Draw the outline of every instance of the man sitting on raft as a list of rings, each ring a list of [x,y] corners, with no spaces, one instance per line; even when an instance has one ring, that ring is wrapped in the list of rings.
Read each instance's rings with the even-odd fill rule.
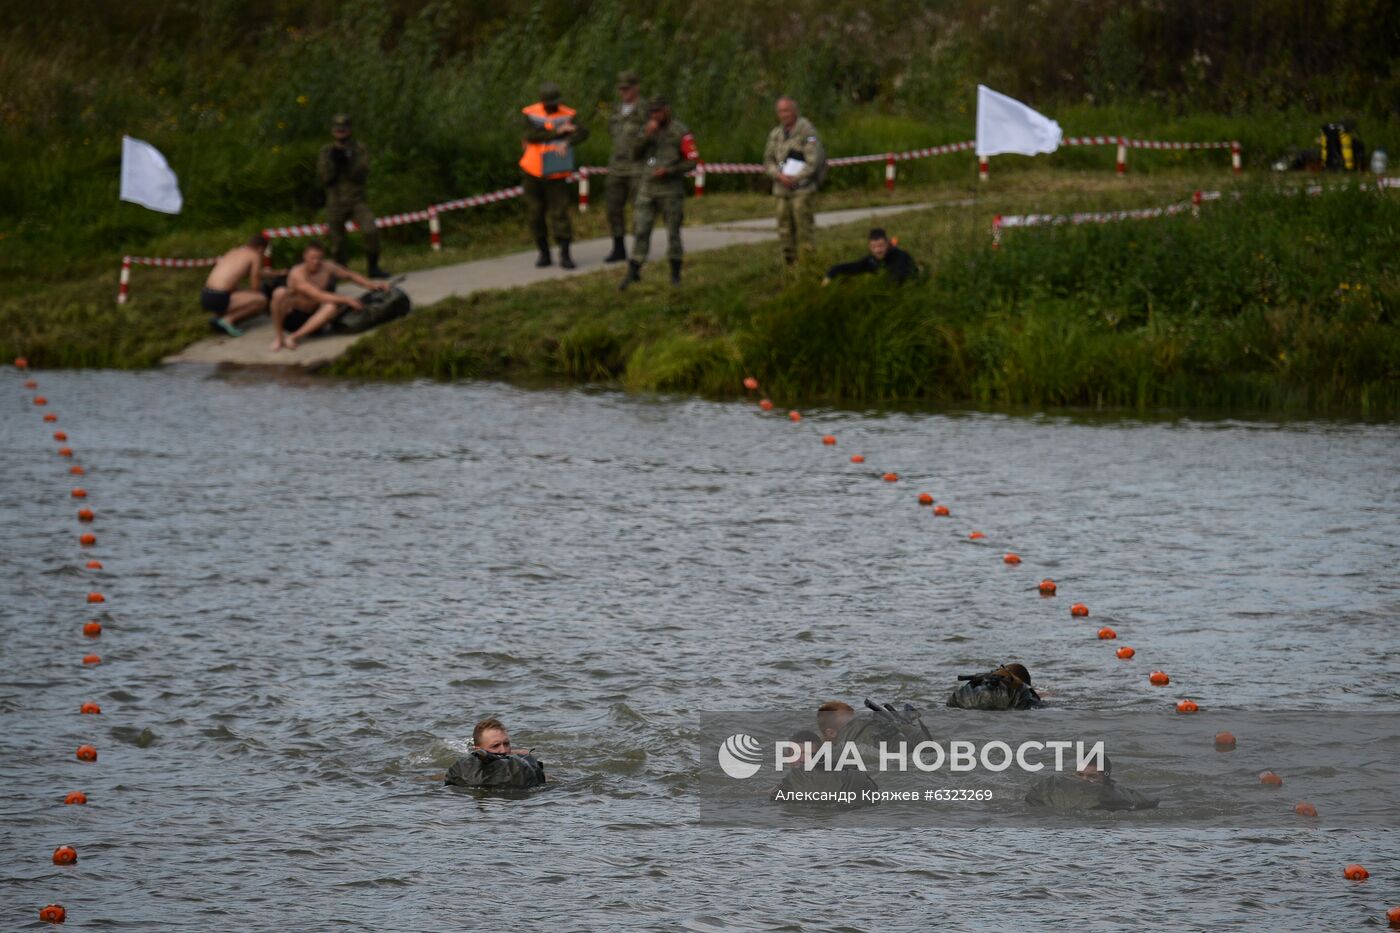
[[[948,697],[947,706],[957,708],[983,710],[1020,710],[1036,708],[1044,705],[1039,695],[1031,686],[1031,677],[1026,667],[1018,663],[1003,665],[992,671],[980,674],[959,676],[959,680],[964,682]]]
[[[476,724],[473,731],[473,747],[467,755],[454,763],[448,770],[445,783],[452,786],[506,788],[529,788],[543,785],[546,779],[543,765],[530,754],[530,749],[514,747],[503,723],[496,717],[487,717]]]
[[[263,254],[267,241],[260,232],[250,237],[246,243],[223,254],[210,271],[200,295],[200,306],[216,316],[210,321],[213,328],[233,337],[242,336],[242,331],[235,326],[238,322],[252,317],[266,310],[269,301],[260,290],[260,278]],[[237,289],[243,277],[249,278],[248,289]]]
[[[275,337],[270,349],[274,352],[284,348],[295,350],[300,340],[320,330],[346,309],[364,307],[357,298],[335,294],[335,279],[345,278],[367,289],[386,292],[390,287],[389,283],[372,281],[325,257],[325,247],[313,239],[303,249],[303,261],[288,272],[287,285],[274,291],[272,299],[272,315]],[[287,328],[293,332],[284,336]]]

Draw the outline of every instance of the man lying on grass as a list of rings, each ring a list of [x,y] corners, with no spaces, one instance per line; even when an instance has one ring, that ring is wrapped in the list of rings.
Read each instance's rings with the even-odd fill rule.
[[[891,283],[900,284],[917,274],[917,266],[911,255],[892,244],[883,228],[875,228],[870,231],[868,239],[868,254],[857,260],[832,266],[827,272],[822,284],[827,286],[833,278],[873,273],[884,271]]]
[[[271,307],[275,338],[270,348],[274,352],[284,348],[295,350],[300,340],[318,331],[347,309],[364,307],[358,299],[334,293],[336,279],[345,278],[365,288],[378,291],[389,290],[388,282],[374,282],[337,263],[326,259],[324,246],[317,241],[309,241],[304,249],[302,262],[289,271],[286,285],[273,291]],[[285,329],[293,332],[284,336]]]

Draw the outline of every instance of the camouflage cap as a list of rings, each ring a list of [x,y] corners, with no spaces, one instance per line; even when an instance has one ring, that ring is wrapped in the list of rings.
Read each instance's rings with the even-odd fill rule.
[[[617,88],[627,88],[636,86],[640,83],[639,78],[636,72],[631,70],[623,70],[617,74]]]
[[[655,95],[648,101],[648,110],[653,111],[665,108],[669,106],[667,98],[661,95]]]
[[[558,103],[562,95],[561,90],[557,83],[550,81],[543,82],[539,89],[539,95],[541,103],[550,104]]]
[[[337,113],[332,117],[331,125],[334,130],[339,128],[348,129],[352,128],[352,122],[350,116],[345,113]]]

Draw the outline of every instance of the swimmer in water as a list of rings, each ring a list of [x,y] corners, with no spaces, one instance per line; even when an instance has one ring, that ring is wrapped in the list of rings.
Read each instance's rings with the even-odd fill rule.
[[[448,770],[445,783],[449,785],[472,787],[511,788],[529,788],[541,785],[547,780],[543,765],[531,754],[530,749],[514,746],[505,725],[496,717],[488,717],[478,721],[473,730],[472,747],[467,755],[457,760]]]

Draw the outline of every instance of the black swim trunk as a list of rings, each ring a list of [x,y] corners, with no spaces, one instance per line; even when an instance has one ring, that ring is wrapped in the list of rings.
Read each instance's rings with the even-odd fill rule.
[[[200,296],[201,307],[212,313],[221,315],[227,312],[230,305],[231,292],[212,289],[206,286],[202,290]]]
[[[283,322],[283,328],[286,333],[294,333],[309,321],[314,312],[307,312],[293,309],[287,312]]]

